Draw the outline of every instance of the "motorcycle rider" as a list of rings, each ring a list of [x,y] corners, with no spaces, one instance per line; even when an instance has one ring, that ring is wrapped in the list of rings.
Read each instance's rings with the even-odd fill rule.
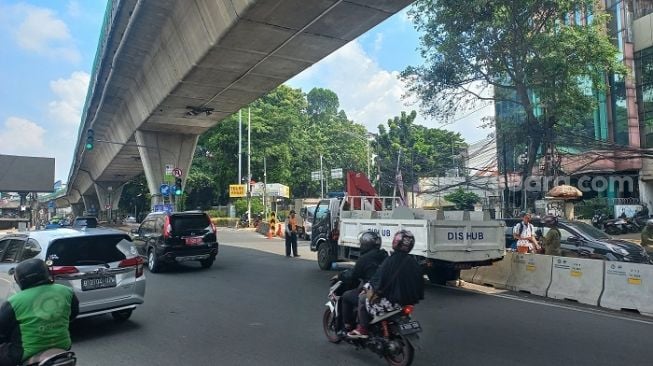
[[[381,236],[376,232],[369,230],[359,234],[358,238],[360,245],[360,256],[352,270],[344,271],[332,278],[332,282],[338,281],[342,281],[347,285],[352,286],[356,285],[356,288],[344,292],[342,296],[342,319],[344,323],[344,328],[347,333],[354,329],[355,321],[355,308],[364,306],[366,304],[358,300],[365,283],[369,282],[383,261],[388,257],[388,253],[381,248],[382,242]]]
[[[375,316],[401,308],[407,305],[414,305],[424,298],[424,280],[422,270],[415,258],[409,255],[415,244],[415,237],[410,231],[401,230],[395,234],[392,244],[393,254],[383,262],[369,283],[365,285],[366,292],[365,307],[359,307],[359,323],[356,329],[348,333],[349,338],[368,338],[367,329],[371,320],[371,316]]]
[[[13,366],[26,361],[29,365],[40,353],[53,348],[69,350],[71,346],[71,340],[69,330],[69,323],[77,316],[79,309],[79,302],[72,289],[62,285],[54,284],[47,266],[43,260],[34,258],[22,262],[15,267],[14,278],[21,291],[11,296],[0,308],[0,366]]]
[[[561,256],[561,234],[558,228],[558,218],[552,215],[548,215],[543,218],[542,222],[545,226],[549,228],[549,230],[543,239],[544,254],[548,255]]]
[[[645,249],[648,252],[649,256],[653,255],[653,219],[648,219],[645,226],[641,234],[641,244]]]

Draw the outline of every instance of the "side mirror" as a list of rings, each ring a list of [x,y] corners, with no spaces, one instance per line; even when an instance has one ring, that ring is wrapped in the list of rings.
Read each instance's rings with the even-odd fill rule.
[[[568,242],[575,243],[580,243],[580,239],[578,237],[574,236],[569,236],[567,239]]]
[[[11,268],[8,270],[8,274],[11,276],[13,276],[15,272],[15,268]]]
[[[139,231],[138,229],[134,228],[132,229],[131,230],[131,234],[138,235]]]

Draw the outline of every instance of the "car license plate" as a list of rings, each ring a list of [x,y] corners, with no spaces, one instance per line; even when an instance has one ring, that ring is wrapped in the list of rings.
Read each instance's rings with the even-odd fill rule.
[[[116,287],[116,280],[115,276],[104,276],[102,277],[85,278],[81,280],[82,291],[86,291],[104,288]]]
[[[186,245],[198,245],[203,243],[203,237],[186,237],[185,240]]]
[[[420,324],[416,321],[408,321],[410,322],[400,324],[400,328],[401,334],[405,335],[420,332],[422,331],[421,328]]]

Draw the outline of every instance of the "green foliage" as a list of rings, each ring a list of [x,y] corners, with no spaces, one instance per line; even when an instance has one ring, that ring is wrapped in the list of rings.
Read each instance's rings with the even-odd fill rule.
[[[239,198],[234,201],[234,203],[236,210],[236,214],[238,218],[247,212],[247,199],[243,198]],[[252,216],[259,213],[264,211],[264,208],[261,197],[253,197],[251,201],[251,210]]]
[[[474,210],[474,205],[480,201],[480,197],[473,192],[467,192],[462,188],[458,188],[455,192],[445,195],[444,199],[454,204],[455,204],[457,210]]]
[[[430,128],[414,124],[417,113],[413,110],[409,115],[405,112],[387,121],[387,128],[384,124],[379,126],[379,133],[375,145],[375,150],[378,155],[379,168],[383,179],[381,186],[381,194],[389,194],[394,188],[398,154],[401,149],[400,168],[402,172],[402,178],[407,187],[417,182],[419,177],[438,176],[443,176],[447,170],[454,167],[453,155],[457,154],[465,144],[460,134],[442,129]]]
[[[575,214],[578,219],[591,219],[594,215],[595,211],[600,211],[609,215],[611,215],[611,211],[606,199],[601,197],[597,197],[590,199],[586,199],[579,203],[574,206]]]
[[[119,209],[122,214],[129,216],[134,215],[135,210],[139,218],[150,212],[150,200],[151,198],[145,176],[142,174],[129,181],[123,188],[119,204]]]
[[[417,29],[422,33],[420,49],[425,65],[407,68],[401,75],[409,84],[410,92],[420,97],[425,112],[438,118],[449,120],[463,112],[476,108],[478,103],[489,100],[513,103],[523,112],[517,128],[522,141],[530,141],[528,163],[524,171],[530,172],[543,143],[555,141],[555,132],[565,130],[569,136],[570,127],[589,116],[597,104],[597,93],[607,90],[607,74],[625,75],[628,71],[619,60],[618,51],[608,36],[606,26],[608,17],[596,7],[596,0],[496,0],[468,0],[463,7],[459,0],[419,0],[411,11]],[[577,11],[592,13],[592,21],[586,25],[576,25],[560,21]],[[497,93],[487,92],[493,88]]]

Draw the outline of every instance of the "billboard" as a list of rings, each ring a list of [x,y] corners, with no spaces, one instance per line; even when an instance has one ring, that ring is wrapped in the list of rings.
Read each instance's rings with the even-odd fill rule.
[[[55,171],[55,158],[44,158],[8,155],[0,155],[0,192],[54,192],[53,186]]]

